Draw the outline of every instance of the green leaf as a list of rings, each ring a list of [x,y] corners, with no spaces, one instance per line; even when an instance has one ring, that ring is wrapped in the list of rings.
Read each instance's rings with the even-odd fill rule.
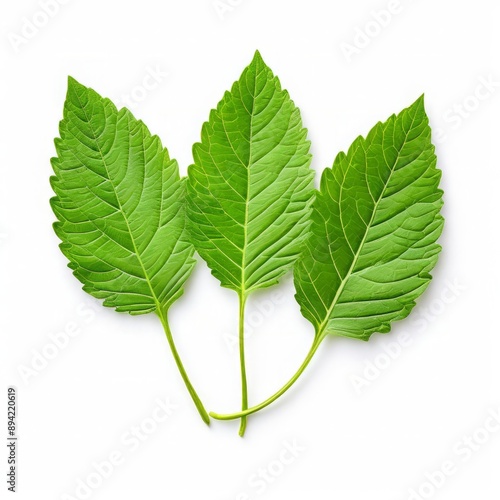
[[[188,198],[188,210],[192,240],[197,250],[222,285],[243,294],[277,283],[280,277],[292,266],[298,255],[308,226],[308,219],[313,193],[313,172],[310,168],[309,142],[306,138],[307,131],[303,128],[299,111],[257,51],[252,62],[210,115],[209,121],[203,125],[201,142],[193,145],[194,163],[189,169]]]
[[[242,410],[247,408],[247,390],[244,348],[244,312],[246,299],[251,292],[277,283],[297,259],[309,225],[309,216],[313,193],[313,172],[310,168],[309,142],[306,138],[307,132],[303,127],[299,111],[257,51],[254,59],[218,105],[210,114],[209,121],[203,125],[201,142],[193,146],[194,164],[189,168],[188,197],[188,210],[192,240],[197,250],[222,285],[237,292],[240,300],[239,325],[240,360],[242,384]],[[242,418],[240,436],[245,432],[246,418]]]
[[[62,241],[60,248],[70,262],[69,266],[89,294],[104,300],[104,305],[132,314],[142,314],[155,311],[162,315],[182,293],[182,287],[194,267],[193,246],[188,242],[184,210],[185,184],[180,180],[177,162],[171,159],[157,136],[153,136],[142,122],[135,119],[127,109],[117,110],[113,103],[70,78],[63,119],[60,124],[60,139],[55,140],[58,157],[52,160],[55,176],[51,180],[56,197],[50,201],[58,221],[53,227]]]
[[[296,298],[300,305],[302,313],[314,326],[318,337],[330,334],[367,340],[374,332],[385,333],[391,329],[391,322],[406,317],[414,306],[416,300],[428,285],[441,248],[436,242],[443,228],[443,219],[440,214],[442,203],[442,191],[438,188],[441,172],[436,167],[436,158],[431,140],[431,132],[421,96],[412,106],[385,122],[377,124],[365,138],[357,137],[347,154],[341,153],[336,157],[333,167],[323,172],[320,191],[313,205],[311,233],[295,269]]]
[[[202,418],[208,425],[209,417],[189,380],[176,349],[168,323],[167,312],[172,303],[182,294],[184,284],[194,266],[194,248],[188,239],[185,211],[185,183],[180,179],[177,162],[171,159],[157,136],[152,136],[145,125],[139,121],[126,109],[117,110],[113,103],[70,78],[64,109],[64,117],[60,124],[60,138],[55,141],[58,157],[51,160],[55,176],[50,179],[56,197],[51,199],[51,205],[58,220],[53,226],[61,241],[60,248],[69,261],[73,274],[84,284],[83,289],[95,297],[104,300],[104,305],[134,315],[156,312],[161,321],[179,371]]]

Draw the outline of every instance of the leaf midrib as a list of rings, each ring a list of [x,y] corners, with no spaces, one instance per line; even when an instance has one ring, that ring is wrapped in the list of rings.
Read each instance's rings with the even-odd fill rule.
[[[403,142],[400,148],[391,168],[390,173],[386,181],[379,197],[374,206],[371,218],[366,227],[365,233],[359,246],[357,251],[353,257],[353,261],[346,275],[339,286],[339,287],[326,314],[324,319],[319,326],[316,335],[317,338],[322,339],[325,335],[325,331],[334,309],[337,304],[347,282],[351,276],[365,243],[369,231],[372,225],[380,203],[384,196],[397,164],[400,158],[401,152],[408,139],[408,135],[413,126],[415,120],[415,116],[412,117],[412,122],[407,131]],[[349,162],[348,169],[351,168],[352,162]],[[385,130],[382,130],[383,137],[385,134]],[[333,256],[330,251],[331,258],[333,262]],[[347,173],[347,170],[344,176],[344,181]],[[385,149],[384,151],[384,159],[385,157]]]
[[[113,182],[111,178],[105,158],[90,120],[85,107],[79,97],[78,92],[75,92],[76,96],[85,116],[93,137],[106,172],[106,174],[112,188],[117,201],[119,210],[124,220],[132,242],[133,248],[144,275],[144,277],[151,292],[152,297],[156,306],[158,314],[163,318],[163,314],[160,303],[153,288],[147,272],[136,244],[135,239],[128,220]],[[130,131],[130,120],[127,115],[128,127]],[[118,126],[119,113],[117,113],[117,124]],[[144,169],[146,168],[146,164],[144,160]],[[143,175],[147,175],[145,171]]]
[[[250,167],[252,164],[253,146],[253,125],[255,105],[256,95],[255,97],[257,77],[257,69],[254,76],[254,87],[252,97],[252,108],[250,112],[249,145],[249,150],[248,165],[246,166],[247,174],[247,187],[245,203],[245,214],[243,227],[244,235],[244,242],[242,250],[241,282],[240,293],[241,300],[244,300],[249,291],[245,289],[246,277],[246,256],[248,244],[248,226],[250,195]],[[245,106],[242,98],[242,105]]]

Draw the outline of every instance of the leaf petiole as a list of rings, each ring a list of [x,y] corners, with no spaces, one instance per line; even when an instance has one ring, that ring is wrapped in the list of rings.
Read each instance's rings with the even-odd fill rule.
[[[210,419],[208,414],[194,388],[191,383],[181,360],[173,339],[173,338],[165,313],[157,312],[164,329],[170,348],[182,378],[193,401],[202,419],[208,426],[210,423]]]
[[[239,296],[239,345],[240,361],[241,379],[242,401],[242,406],[241,408],[242,412],[246,411],[248,407],[247,380],[246,376],[245,353],[244,323],[244,316],[246,301],[246,295],[242,292]],[[247,420],[246,416],[242,416],[239,432],[239,436],[243,437],[246,429]]]
[[[261,403],[238,413],[226,414],[221,414],[213,412],[210,412],[210,416],[218,420],[231,420],[240,418],[242,419],[249,415],[259,411],[271,404],[284,394],[299,378],[306,368],[316,352],[324,337],[324,335],[317,335],[312,345],[303,362],[297,371],[285,385],[279,390],[277,392]]]

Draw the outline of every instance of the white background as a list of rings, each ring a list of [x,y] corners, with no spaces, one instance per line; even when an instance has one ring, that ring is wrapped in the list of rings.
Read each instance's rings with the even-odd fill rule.
[[[500,432],[481,430],[490,412],[500,412],[500,370],[498,233],[500,176],[497,151],[500,107],[499,7],[496,1],[408,0],[319,1],[263,0],[129,1],[68,0],[48,21],[36,0],[20,0],[0,6],[0,102],[0,303],[2,402],[0,406],[1,437],[6,434],[6,386],[18,386],[19,477],[17,499],[34,500],[83,498],[76,485],[90,478],[93,487],[88,499],[284,499],[406,500],[413,488],[422,498],[499,500]],[[213,422],[209,429],[200,421],[180,380],[159,322],[153,315],[134,318],[106,309],[84,293],[66,265],[51,227],[49,163],[63,104],[68,74],[116,101],[135,95],[131,110],[160,136],[185,173],[204,120],[252,57],[257,48],[301,108],[313,147],[313,167],[319,173],[360,134],[425,93],[445,190],[443,250],[432,284],[409,319],[395,325],[390,335],[376,335],[367,343],[344,339],[327,339],[301,380],[280,402],[250,419],[245,439],[237,437],[238,422]],[[187,369],[208,409],[222,412],[239,409],[238,351],[233,346],[237,325],[236,294],[221,287],[201,262],[171,313],[172,328]],[[253,297],[249,304],[248,371],[251,403],[257,403],[280,387],[297,368],[312,341],[312,327],[301,317],[290,281]],[[143,423],[150,432],[157,398],[169,398],[178,408],[135,448],[121,437]],[[105,461],[114,451],[122,454],[122,462],[101,482],[92,463]],[[446,460],[455,466],[440,488],[425,485],[427,475],[439,469]],[[77,334],[54,352],[53,335],[77,328]],[[157,71],[156,87],[144,92],[142,81],[152,71]],[[284,441],[298,446],[297,456],[283,455]],[[379,12],[391,8],[394,13],[382,28]],[[467,436],[475,436],[482,444],[459,444]],[[6,469],[6,447],[0,454],[2,478]],[[357,43],[356,53],[346,56],[347,45]],[[0,496],[8,498],[3,478]],[[398,349],[403,333],[410,339]],[[270,479],[257,481],[258,470]],[[44,26],[25,27],[31,20]],[[289,463],[279,465],[280,453]],[[364,41],[360,29],[371,33]]]

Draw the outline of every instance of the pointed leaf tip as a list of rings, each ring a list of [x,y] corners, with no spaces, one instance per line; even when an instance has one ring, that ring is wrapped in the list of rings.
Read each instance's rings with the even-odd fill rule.
[[[252,60],[251,65],[255,65],[259,63],[261,63],[265,65],[265,63],[261,54],[259,50],[256,50],[254,54],[254,56]]]
[[[68,76],[68,89],[82,87],[83,85],[79,83],[76,79],[69,75]]]
[[[68,76],[67,97],[68,98],[72,95],[78,94],[76,93],[82,94],[86,93],[89,89],[74,78],[70,76]]]
[[[421,94],[409,107],[411,110],[411,108],[416,109],[421,109],[425,111],[425,94]]]

